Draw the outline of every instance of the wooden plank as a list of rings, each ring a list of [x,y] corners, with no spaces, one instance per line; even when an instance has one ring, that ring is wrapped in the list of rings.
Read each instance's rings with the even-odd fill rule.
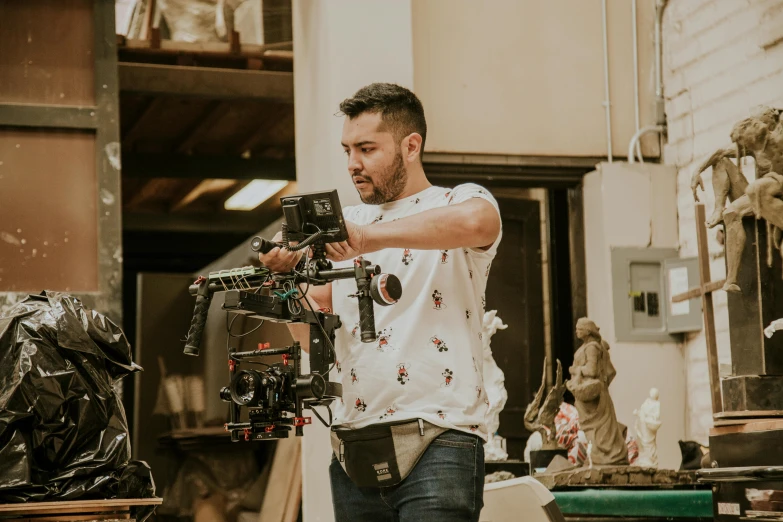
[[[783,419],[751,419],[726,425],[717,425],[710,429],[710,436],[715,436],[730,433],[745,433],[761,431],[778,430],[783,430]]]
[[[745,410],[747,411],[724,412],[720,412],[713,415],[713,418],[717,420],[732,419],[751,419],[772,418],[783,417],[783,410]]]
[[[585,245],[583,189],[581,182],[578,186],[568,189],[569,221],[569,251],[571,275],[572,315],[573,320],[587,316],[586,260]],[[581,343],[576,336],[575,328],[571,328],[573,335],[572,339],[574,351]]]
[[[44,128],[89,129],[95,129],[99,126],[95,107],[42,105],[38,104],[12,104],[0,104],[0,126],[18,126]]]
[[[245,159],[238,155],[191,156],[179,154],[150,154],[122,153],[123,177],[158,178],[162,177],[196,179],[262,179],[295,181],[296,177],[295,161],[291,159],[277,159],[254,157]]]
[[[722,411],[722,404],[717,346],[714,317],[713,297],[711,292],[702,292],[702,304],[704,316],[706,342],[713,413],[716,414]],[[706,227],[705,208],[703,204],[696,204],[696,221],[699,263],[700,267],[700,286],[705,289],[710,282],[710,260]]]
[[[691,289],[686,292],[673,296],[670,300],[674,303],[686,301],[695,298],[701,297],[703,291],[701,287]],[[725,279],[707,283],[704,289],[705,292],[712,292],[720,290],[725,283]]]
[[[43,513],[48,511],[67,512],[73,512],[77,510],[85,511],[90,510],[96,511],[123,508],[127,509],[130,506],[141,506],[158,505],[162,504],[163,498],[154,498],[132,499],[106,499],[73,501],[32,502],[8,504],[0,504],[0,512],[9,514],[16,513]]]
[[[223,192],[237,184],[238,180],[220,179],[205,179],[191,190],[183,197],[171,205],[170,212],[175,212],[180,210],[197,200],[203,195],[211,193]]]
[[[255,71],[231,69],[191,67],[165,65],[130,63],[119,63],[119,82],[121,91],[148,94],[204,97],[214,99],[240,99],[269,100],[293,104],[293,72]]]
[[[184,53],[189,53],[201,55],[231,55],[231,44],[227,42],[184,42],[161,39],[159,48],[155,48],[149,40],[133,39],[125,39],[121,42],[120,50],[146,51],[152,54],[167,54],[176,55]],[[259,58],[263,57],[265,51],[274,50],[292,50],[293,42],[287,41],[260,45],[243,43],[236,54],[246,57],[252,57]]]
[[[142,137],[145,124],[157,117],[158,111],[162,104],[169,102],[163,98],[153,97],[148,100],[140,114],[130,126],[127,131],[122,134],[122,144],[123,148],[132,148],[138,138]]]
[[[182,154],[191,153],[193,148],[202,138],[207,133],[216,126],[223,117],[228,109],[228,103],[215,101],[209,103],[202,113],[199,118],[180,139],[178,144],[174,148],[176,152]]]

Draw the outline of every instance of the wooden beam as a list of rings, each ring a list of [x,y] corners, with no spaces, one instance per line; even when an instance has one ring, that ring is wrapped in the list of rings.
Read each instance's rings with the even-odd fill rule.
[[[84,129],[98,129],[98,124],[97,112],[95,107],[81,107],[29,104],[3,103],[0,107],[0,126],[42,127],[49,128]]]
[[[700,287],[691,289],[686,292],[676,295],[671,298],[672,303],[687,301],[691,299],[701,297],[703,292],[714,292],[722,289],[726,279],[707,283],[704,289]]]
[[[708,364],[713,414],[717,414],[723,411],[716,337],[714,317],[713,298],[712,292],[702,292],[702,300]],[[703,204],[696,204],[696,219],[698,254],[700,269],[700,285],[703,290],[711,282],[710,269],[710,260],[707,233],[705,224],[706,220],[705,208]]]
[[[267,113],[263,118],[259,118],[258,123],[258,128],[244,140],[236,152],[243,155],[246,151],[251,151],[266,140],[268,136],[273,135],[280,125],[281,120],[283,120],[294,110],[291,106],[280,104],[270,107]]]
[[[192,189],[182,198],[171,205],[170,212],[175,212],[187,206],[205,194],[217,192],[222,192],[236,185],[239,181],[228,179],[206,179]]]
[[[139,137],[140,133],[144,126],[150,119],[155,117],[158,109],[163,102],[163,98],[154,97],[149,99],[138,118],[131,124],[127,131],[122,135],[122,146],[131,148]]]
[[[296,177],[295,163],[294,159],[244,158],[237,156],[191,156],[176,154],[140,154],[127,152],[122,155],[122,176],[144,178],[166,177],[173,178],[206,179],[274,179],[294,181]]]
[[[251,235],[257,233],[261,222],[257,212],[236,211],[222,213],[210,212],[166,214],[157,213],[123,212],[123,229],[127,231],[162,232],[180,232],[197,233],[207,231],[214,233],[234,233]]]
[[[202,97],[214,99],[233,99],[268,100],[293,104],[293,72],[255,71],[229,69],[131,63],[118,63],[120,91],[143,94]]]
[[[221,56],[231,54],[231,44],[227,42],[184,42],[168,40],[161,40],[159,48],[155,48],[149,40],[137,39],[124,39],[120,42],[119,50],[131,50],[139,52],[148,52],[152,54],[171,54],[176,55],[186,53]],[[293,50],[293,42],[278,42],[269,44],[240,44],[239,54],[243,56],[261,58],[267,50]]]
[[[180,138],[179,143],[174,147],[178,153],[187,154],[191,152],[193,147],[198,144],[203,135],[211,130],[223,117],[227,110],[227,103],[214,101],[209,103],[198,119],[188,131]]]

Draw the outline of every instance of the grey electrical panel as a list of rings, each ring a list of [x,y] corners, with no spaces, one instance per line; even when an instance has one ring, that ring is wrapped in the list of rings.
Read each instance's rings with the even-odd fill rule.
[[[694,286],[698,286],[698,266],[694,272],[691,260],[680,260],[676,249],[664,248],[611,248],[613,296],[616,338],[622,342],[631,341],[669,342],[681,340],[673,334],[700,329],[701,307],[696,298],[674,306],[670,301],[671,295],[684,292]],[[694,326],[696,317],[699,321],[698,326]]]

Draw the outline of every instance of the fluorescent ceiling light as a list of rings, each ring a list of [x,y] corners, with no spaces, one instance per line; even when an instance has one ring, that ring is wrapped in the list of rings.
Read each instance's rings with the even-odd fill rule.
[[[225,201],[224,206],[225,210],[252,210],[284,188],[289,183],[284,180],[269,180],[257,179],[252,181],[247,185]]]

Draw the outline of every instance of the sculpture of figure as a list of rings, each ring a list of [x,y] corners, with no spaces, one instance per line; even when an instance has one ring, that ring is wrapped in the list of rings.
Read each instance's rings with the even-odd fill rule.
[[[698,202],[698,188],[704,189],[701,173],[711,166],[713,170],[713,188],[715,196],[715,209],[706,226],[713,227],[722,222],[726,228],[727,275],[724,291],[740,292],[737,282],[739,267],[746,240],[746,235],[742,222],[743,217],[754,215],[758,219],[765,219],[770,227],[774,226],[779,230],[771,235],[775,241],[768,241],[769,249],[767,262],[771,266],[771,249],[775,246],[781,247],[779,229],[783,229],[783,170],[783,126],[780,121],[781,109],[764,108],[761,112],[741,121],[734,126],[730,135],[735,147],[718,150],[704,162],[693,176],[691,182],[694,198]],[[746,156],[754,157],[756,167],[756,179],[749,184],[739,165]],[[730,157],[737,157],[737,165],[729,161]],[[727,199],[731,202],[724,210]]]
[[[589,441],[587,445],[586,455],[587,457],[588,468],[592,469],[593,465],[592,454],[593,446],[592,441]]]
[[[565,384],[575,397],[575,405],[579,414],[580,427],[593,445],[592,461],[597,465],[628,465],[628,451],[625,441],[626,427],[617,421],[613,402],[609,393],[609,386],[616,373],[609,356],[609,345],[602,341],[597,324],[586,318],[580,318],[576,325],[576,335],[584,342],[574,355],[574,362],[570,369],[571,379]]]
[[[635,465],[643,467],[658,467],[656,435],[661,425],[660,412],[659,391],[655,388],[651,388],[649,396],[638,410],[634,410],[634,414],[637,418],[635,422],[635,429],[637,436],[637,440],[639,447],[639,457]]]
[[[484,313],[482,325],[483,357],[483,367],[484,385],[489,403],[486,419],[489,437],[484,447],[486,460],[504,460],[508,458],[508,453],[502,448],[502,438],[496,435],[499,425],[499,415],[505,405],[508,396],[504,384],[504,373],[497,365],[492,355],[490,344],[491,338],[497,331],[508,327],[496,314],[495,309]]]
[[[566,388],[563,382],[563,375],[561,362],[557,359],[557,369],[555,385],[549,391],[542,404],[543,395],[546,388],[546,382],[547,360],[545,359],[541,385],[533,400],[527,407],[524,418],[524,425],[531,432],[539,432],[542,439],[542,449],[546,450],[559,448],[555,419],[560,408]]]

